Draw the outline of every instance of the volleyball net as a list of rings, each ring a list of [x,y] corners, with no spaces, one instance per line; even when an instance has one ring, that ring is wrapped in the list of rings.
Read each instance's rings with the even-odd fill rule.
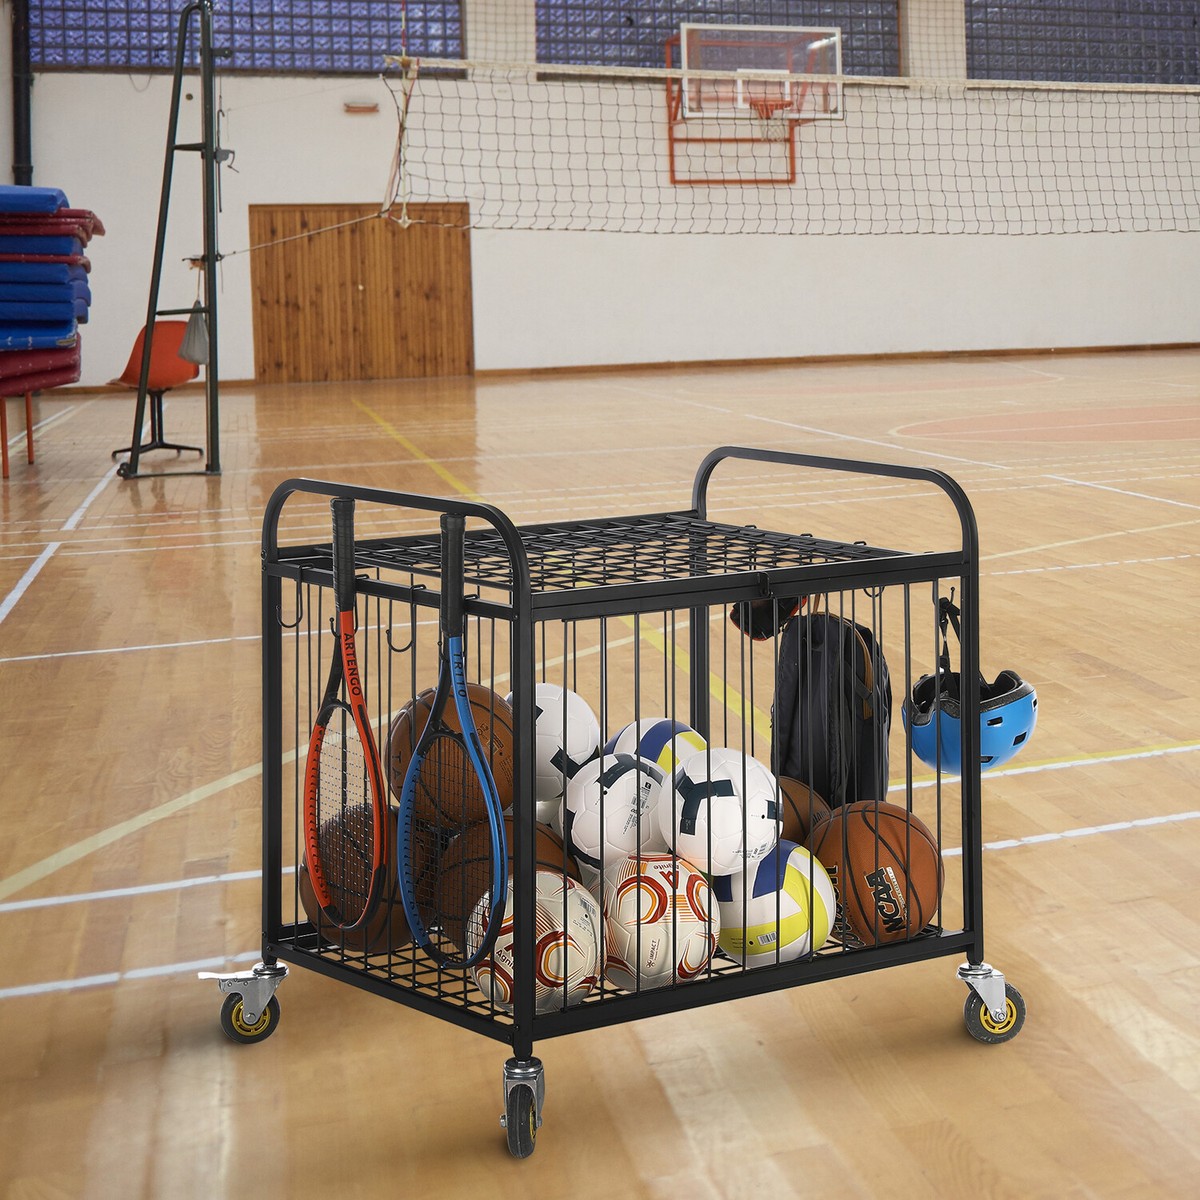
[[[1200,87],[862,76],[842,73],[837,29],[771,31],[722,25],[712,47],[697,49],[686,26],[664,45],[663,68],[593,67],[537,63],[390,57],[384,77],[396,103],[397,141],[388,198],[403,221],[420,221],[422,202],[466,201],[474,228],[655,233],[725,233],[843,235],[956,233],[1010,235],[1200,230]]]

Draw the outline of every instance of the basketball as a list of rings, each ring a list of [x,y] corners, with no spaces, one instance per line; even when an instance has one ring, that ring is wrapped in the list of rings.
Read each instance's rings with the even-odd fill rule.
[[[826,801],[806,784],[790,777],[779,776],[783,820],[783,831],[780,838],[803,845],[812,830],[831,815],[832,810]]]
[[[502,808],[512,804],[514,787],[514,754],[513,715],[511,707],[499,694],[477,683],[469,683],[468,688],[469,701],[481,742],[494,779]],[[406,773],[415,748],[428,721],[434,694],[434,688],[428,688],[402,708],[390,724],[387,742],[386,765],[389,785],[395,799],[400,798]],[[444,764],[448,774],[456,778],[462,776],[470,781],[468,795],[449,798],[449,809],[439,817],[438,798],[418,790],[414,807],[415,817],[441,824],[466,824],[486,818],[487,812],[482,790],[475,779],[473,769],[464,751],[459,762]],[[448,728],[461,731],[453,700],[448,698],[444,716]]]
[[[837,810],[810,834],[807,846],[827,870],[835,886],[844,918],[851,931],[868,947],[918,935],[935,916],[945,877],[937,841],[924,822],[900,806],[885,802],[859,801]]]
[[[476,823],[453,839],[442,854],[435,878],[431,878],[429,885],[436,899],[436,906],[444,916],[447,936],[460,948],[464,948],[463,926],[475,905],[491,884],[486,875],[490,832],[487,820]],[[576,863],[565,851],[563,840],[548,825],[538,822],[535,826],[535,856],[537,869],[553,871],[579,881],[580,875]],[[506,813],[504,823],[508,857],[508,873],[511,878],[514,838],[514,817]]]
[[[343,947],[348,951],[381,954],[397,951],[412,939],[400,897],[396,873],[395,844],[397,810],[392,806],[385,821],[386,844],[385,875],[380,902],[371,920],[361,928],[342,932],[322,917],[303,854],[297,870],[297,884],[300,901],[305,913],[324,941]],[[429,856],[417,842],[418,870],[427,869]],[[342,820],[341,816],[334,816],[326,825]],[[337,888],[342,880],[336,878],[330,882]]]

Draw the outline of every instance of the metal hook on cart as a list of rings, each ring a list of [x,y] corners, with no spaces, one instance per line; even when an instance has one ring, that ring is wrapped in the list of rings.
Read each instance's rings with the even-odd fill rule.
[[[384,635],[389,650],[394,654],[405,654],[414,648],[416,636],[415,631],[417,620],[416,611],[417,607],[415,599],[411,599],[409,603],[410,613],[410,635],[406,644],[398,647],[393,643],[390,623]],[[413,588],[414,592],[418,590],[426,590],[426,584],[414,584]]]
[[[290,624],[283,619],[281,606],[276,606],[276,620],[282,629],[295,629],[299,627],[304,618],[303,583],[303,569],[302,567],[296,581],[296,618]]]
[[[360,629],[360,624],[357,600],[357,590],[355,593],[355,602],[353,606],[354,615],[353,632],[356,636]],[[336,610],[330,617],[328,621],[329,627],[335,638],[338,636],[337,615]],[[356,584],[360,577],[356,572],[355,577]],[[368,576],[361,576],[365,578],[371,578]]]

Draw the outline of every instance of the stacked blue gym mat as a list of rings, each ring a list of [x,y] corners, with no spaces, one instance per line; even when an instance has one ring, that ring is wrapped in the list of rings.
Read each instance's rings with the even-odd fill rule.
[[[91,211],[69,208],[66,196],[59,189],[0,185],[0,397],[17,396],[78,381],[81,371],[79,324],[86,323],[92,295],[87,281],[90,263],[84,252],[91,238],[105,233],[102,223]]]

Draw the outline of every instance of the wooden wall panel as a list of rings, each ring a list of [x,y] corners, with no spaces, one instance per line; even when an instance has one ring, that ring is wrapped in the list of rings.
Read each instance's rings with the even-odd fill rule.
[[[250,207],[251,262],[256,380],[260,382],[321,382],[472,374],[474,365],[468,212],[466,204],[409,205],[421,223],[405,227],[387,218],[362,220],[377,213],[371,205],[287,205]]]

